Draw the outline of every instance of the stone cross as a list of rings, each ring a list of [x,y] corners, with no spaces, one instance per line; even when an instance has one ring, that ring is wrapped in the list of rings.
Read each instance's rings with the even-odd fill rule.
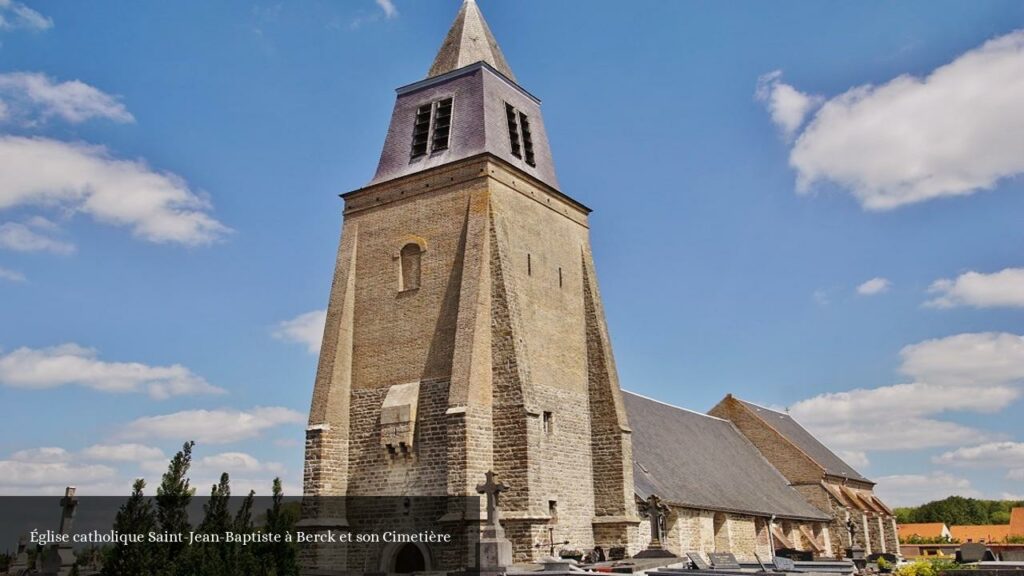
[[[651,542],[649,548],[654,549],[659,549],[662,547],[660,539],[661,531],[661,523],[662,519],[669,511],[668,507],[662,503],[660,498],[656,494],[651,494],[644,503],[643,510],[650,519],[651,529]]]
[[[499,496],[500,493],[508,490],[508,486],[500,482],[496,483],[494,479],[495,474],[491,470],[486,473],[486,481],[476,487],[476,491],[481,494],[485,494],[487,499],[487,523],[492,526],[497,525],[500,513],[498,508]]]
[[[60,502],[62,509],[62,513],[60,525],[60,534],[70,534],[75,512],[78,502],[75,496],[76,488],[68,486],[66,489],[65,495]]]

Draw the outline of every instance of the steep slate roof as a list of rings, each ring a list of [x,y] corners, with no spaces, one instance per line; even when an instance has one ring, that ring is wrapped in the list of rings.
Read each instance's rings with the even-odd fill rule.
[[[479,62],[485,62],[514,82],[515,78],[507,63],[475,0],[465,0],[452,25],[428,73],[428,79]]]
[[[831,518],[808,503],[736,428],[729,421],[679,408],[624,391],[623,398],[632,432],[635,490],[642,499],[653,493],[669,503],[683,507],[739,513],[764,517],[774,515],[785,518],[827,521]]]
[[[751,411],[759,418],[803,452],[815,462],[829,475],[848,478],[864,482],[873,483],[863,476],[829,449],[791,417],[787,414],[773,410],[736,398],[736,400]]]

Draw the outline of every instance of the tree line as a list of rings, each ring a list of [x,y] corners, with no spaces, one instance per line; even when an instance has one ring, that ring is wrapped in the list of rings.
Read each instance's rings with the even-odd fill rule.
[[[1024,507],[1024,501],[988,500],[951,496],[944,499],[930,502],[916,507],[904,507],[893,509],[898,523],[925,523],[942,522],[948,526],[957,525],[978,525],[1009,524],[1011,509],[1017,507]]]

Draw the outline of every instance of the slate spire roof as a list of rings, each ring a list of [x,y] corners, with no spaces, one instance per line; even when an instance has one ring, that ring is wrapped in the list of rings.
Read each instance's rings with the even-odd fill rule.
[[[455,19],[428,73],[428,79],[482,61],[491,66],[509,79],[515,81],[515,77],[507,63],[475,0],[465,0]]]

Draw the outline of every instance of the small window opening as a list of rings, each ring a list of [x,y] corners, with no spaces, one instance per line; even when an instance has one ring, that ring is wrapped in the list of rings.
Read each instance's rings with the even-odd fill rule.
[[[558,269],[558,283],[560,288],[564,287],[563,286],[563,276],[562,269],[560,266]]]
[[[516,111],[514,107],[506,103],[506,112],[511,149],[512,155],[518,158],[522,158],[520,136],[518,127]]]
[[[553,413],[550,411],[544,411],[542,417],[542,424],[544,434],[549,434],[553,432]]]
[[[434,123],[432,143],[432,151],[446,150],[449,146],[449,139],[451,127],[452,113],[452,99],[448,98],[438,102],[434,116]]]
[[[526,163],[532,166],[536,165],[533,146],[532,138],[529,121],[527,116],[521,112],[519,114],[519,123],[522,136],[524,154]]]
[[[427,104],[419,107],[415,118],[411,157],[416,158],[427,154],[427,146],[429,139],[429,132],[432,104]]]
[[[533,274],[532,273],[532,259],[531,254],[527,254],[527,266],[528,276]]]
[[[412,243],[404,245],[400,252],[401,282],[400,291],[414,290],[420,288],[421,264],[421,257],[422,251],[419,245]]]
[[[557,522],[558,515],[557,500],[549,500],[548,505],[548,514],[552,521]]]

